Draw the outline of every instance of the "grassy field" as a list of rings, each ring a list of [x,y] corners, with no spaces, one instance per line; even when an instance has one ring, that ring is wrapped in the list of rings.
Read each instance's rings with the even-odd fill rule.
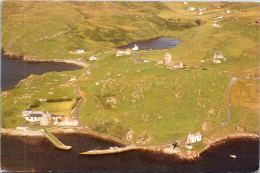
[[[69,114],[71,113],[73,104],[75,103],[75,100],[71,100],[73,101],[56,102],[45,102],[41,103],[41,105],[39,107],[31,109],[34,110],[40,110],[46,112],[48,111],[49,113],[60,114],[60,115]]]
[[[154,63],[137,63],[127,57],[121,58],[119,60],[112,55],[107,57],[94,65],[97,67],[91,70],[92,83],[84,86],[83,90],[89,94],[86,106],[82,108],[80,116],[81,120],[90,128],[97,131],[125,138],[129,132],[134,133],[132,141],[139,143],[152,144],[158,144],[173,141],[185,136],[190,132],[195,133],[201,131],[203,123],[211,123],[210,127],[202,130],[208,131],[217,127],[223,122],[226,116],[225,103],[225,94],[229,80],[228,74],[209,71],[193,70],[195,71],[173,71],[154,66]],[[105,65],[105,61],[109,61],[109,64]]]
[[[230,121],[226,127],[219,131],[211,133],[225,122],[227,115],[226,95],[231,73],[239,77],[254,77],[259,76],[259,24],[255,22],[259,19],[260,13],[257,3],[211,2],[189,2],[188,6],[180,2],[36,2],[25,2],[10,1],[2,3],[2,46],[6,52],[46,59],[78,59],[86,61],[90,55],[98,54],[99,61],[88,61],[90,68],[88,75],[81,75],[84,69],[70,72],[50,72],[41,76],[33,75],[23,80],[17,88],[2,92],[1,98],[2,116],[2,128],[14,128],[26,121],[16,116],[36,99],[74,98],[78,97],[73,92],[76,87],[81,86],[81,90],[88,94],[88,98],[80,112],[80,119],[86,127],[99,132],[116,136],[137,144],[161,144],[185,138],[188,134],[200,131],[205,138],[214,138],[234,132],[246,132],[259,133],[259,80],[253,79],[239,80],[232,86],[229,98],[231,114]],[[150,61],[147,63],[136,62],[129,56],[115,57],[115,47],[128,44],[133,41],[161,36],[174,37],[182,42],[174,48],[141,53],[140,58]],[[72,102],[59,102],[47,103],[43,102],[38,109],[55,113],[71,112]],[[181,61],[188,66],[185,70],[167,70],[164,65],[156,65],[157,61],[163,60],[166,52],[171,52],[173,61]],[[215,53],[221,53],[228,59],[220,64],[212,64],[212,58]],[[191,6],[197,8],[208,8],[201,16],[196,12],[186,11]],[[204,147],[205,143],[199,143],[193,150],[199,150]],[[75,49],[83,48],[86,52],[82,54],[76,54]],[[223,27],[217,28],[210,26],[215,22]],[[223,19],[213,19],[218,15],[223,15]],[[69,81],[71,77],[76,77],[77,81]],[[230,14],[225,13],[226,8],[230,10]]]
[[[232,86],[230,101],[232,105],[243,108],[254,109],[260,108],[259,101],[259,79],[245,79],[243,80],[237,80],[233,87]]]
[[[29,105],[35,100],[42,99],[70,98],[77,98],[73,91],[76,86],[81,85],[85,78],[79,76],[82,74],[82,70],[76,70],[78,71],[56,72],[50,72],[43,75],[32,75],[20,82],[20,84],[17,88],[2,92],[1,97],[1,127],[6,128],[14,128],[25,122],[24,118],[17,117],[23,110],[28,109]],[[69,113],[71,110],[72,102],[58,102],[48,103],[42,102],[40,107],[34,109],[36,110],[49,111],[49,113]],[[77,77],[78,80],[73,82],[69,81],[73,77]],[[62,107],[65,103],[67,107]]]

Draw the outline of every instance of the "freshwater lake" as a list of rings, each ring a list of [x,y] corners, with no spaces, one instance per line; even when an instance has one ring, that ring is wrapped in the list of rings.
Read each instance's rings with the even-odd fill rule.
[[[176,47],[180,42],[178,39],[169,37],[157,37],[159,38],[155,38],[147,40],[143,40],[130,43],[127,45],[121,46],[116,48],[123,49],[132,48],[136,45],[135,44],[138,46],[139,50],[149,50],[147,49],[157,50],[168,49]]]

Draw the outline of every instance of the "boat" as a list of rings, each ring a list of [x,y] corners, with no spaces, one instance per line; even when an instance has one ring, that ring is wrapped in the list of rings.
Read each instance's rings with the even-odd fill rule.
[[[235,155],[228,155],[232,158],[237,158],[237,156]]]

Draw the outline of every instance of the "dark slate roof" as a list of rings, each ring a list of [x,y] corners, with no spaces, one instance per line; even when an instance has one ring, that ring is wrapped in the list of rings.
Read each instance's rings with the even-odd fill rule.
[[[42,117],[44,115],[42,114],[31,114],[27,117]]]

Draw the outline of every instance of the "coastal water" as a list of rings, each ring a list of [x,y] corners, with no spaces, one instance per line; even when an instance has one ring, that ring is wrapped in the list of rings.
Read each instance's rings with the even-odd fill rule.
[[[43,137],[23,137],[3,135],[1,137],[2,144],[1,161],[2,170],[15,171],[68,171],[107,172],[113,172],[117,171],[124,172],[129,171],[136,172],[140,171],[147,172],[155,171],[160,172],[174,172],[178,171],[183,172],[207,171],[222,172],[249,172],[256,171],[259,167],[259,160],[258,156],[259,150],[259,140],[237,139],[229,140],[210,149],[203,153],[202,154],[202,159],[196,162],[186,162],[178,161],[175,157],[136,151],[132,151],[118,154],[94,156],[79,155],[78,153],[94,149],[102,149],[117,145],[115,144],[97,139],[84,134],[55,134],[64,144],[73,146],[71,151],[65,151],[54,148],[52,144]],[[228,157],[231,154],[237,155],[236,159]]]
[[[135,44],[138,46],[139,50],[146,50],[150,49],[155,50],[168,49],[173,48],[178,44],[181,42],[179,40],[175,38],[165,37],[157,37],[159,38],[154,38],[152,39],[139,41],[133,42],[127,45],[118,47],[119,49],[123,49],[132,48],[136,45]]]
[[[27,77],[32,74],[35,74],[40,75],[46,72],[57,71],[70,71],[74,70],[79,69],[79,67],[75,65],[65,63],[51,62],[25,62],[19,59],[15,59],[9,58],[1,54],[1,90],[6,90],[14,87],[21,80]]]

